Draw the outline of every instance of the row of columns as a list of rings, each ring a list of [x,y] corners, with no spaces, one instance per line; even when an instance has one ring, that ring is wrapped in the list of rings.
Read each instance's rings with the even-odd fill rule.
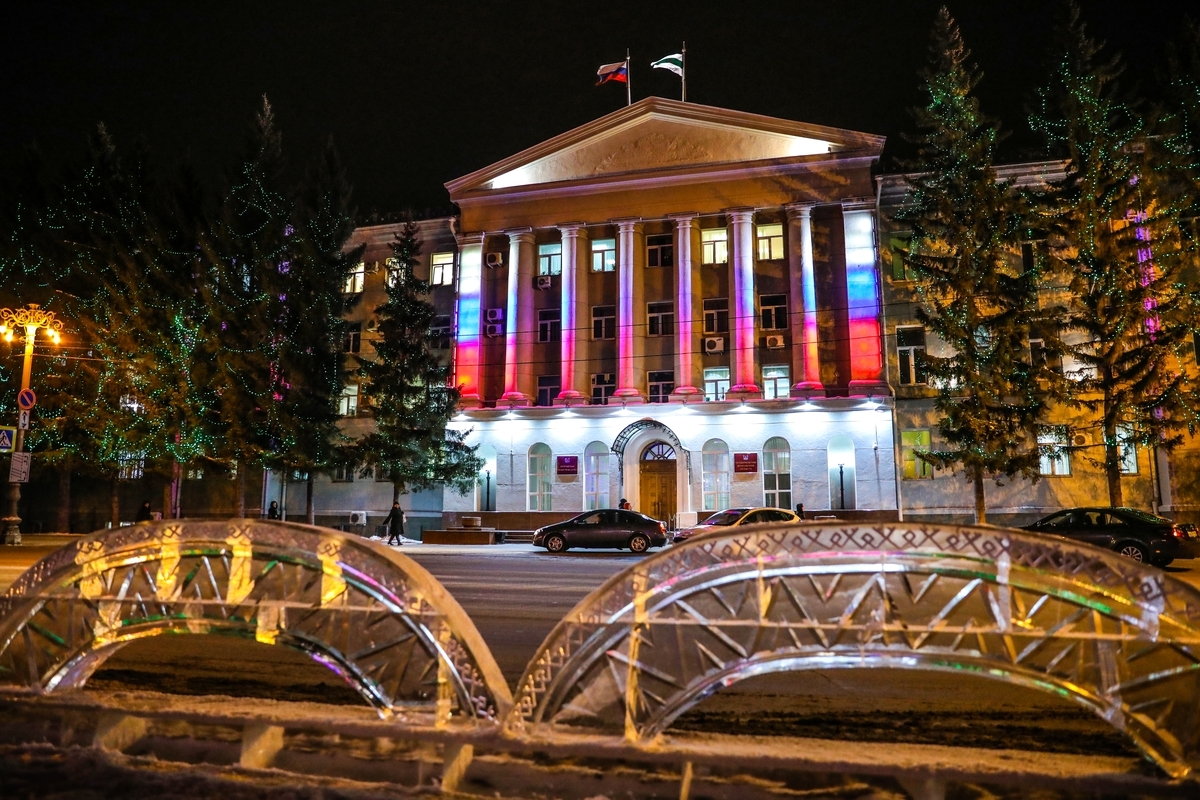
[[[505,336],[504,391],[499,400],[506,405],[529,405],[533,379],[533,350],[537,328],[533,286],[537,262],[536,241],[531,227],[501,231],[509,239]],[[761,395],[755,372],[757,322],[755,281],[756,245],[753,208],[728,209],[729,247],[731,334],[731,398],[751,399]],[[791,363],[795,390],[807,392],[821,388],[811,212],[812,204],[786,205],[789,247]],[[642,338],[636,335],[643,307],[644,233],[641,218],[612,219],[617,228],[617,385],[614,396],[626,404],[643,402]],[[579,374],[578,332],[590,330],[589,320],[578,317],[587,311],[587,276],[592,266],[586,223],[558,225],[562,246],[560,403],[578,404],[590,401],[590,375]],[[695,270],[701,266],[699,214],[670,214],[674,226],[675,282],[675,394],[682,399],[703,393],[702,387],[694,386],[697,312]],[[479,405],[482,335],[482,273],[484,234],[461,236],[455,373],[465,405]]]

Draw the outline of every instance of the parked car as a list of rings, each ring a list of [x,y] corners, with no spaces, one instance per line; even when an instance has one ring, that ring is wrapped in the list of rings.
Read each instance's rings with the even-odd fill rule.
[[[1069,539],[1085,542],[1113,550],[1136,561],[1165,566],[1177,558],[1193,557],[1195,544],[1200,542],[1200,535],[1194,525],[1177,525],[1168,519],[1135,509],[1120,507],[1091,507],[1062,510],[1023,528],[1026,530],[1062,536]]]
[[[569,520],[542,527],[534,532],[533,545],[544,547],[550,552],[562,552],[572,547],[593,548],[628,548],[636,553],[644,552],[650,548],[662,546],[668,543],[663,523],[638,512],[616,509],[602,509],[583,513]]]
[[[693,536],[726,527],[752,524],[801,522],[799,516],[791,511],[777,508],[730,508],[715,513],[695,526],[677,531],[672,538],[674,543],[682,542]]]

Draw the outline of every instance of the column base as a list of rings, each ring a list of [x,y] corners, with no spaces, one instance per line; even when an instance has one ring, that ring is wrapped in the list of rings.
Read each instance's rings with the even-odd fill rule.
[[[478,394],[468,394],[459,396],[458,406],[460,410],[473,410],[482,408],[482,401]]]
[[[497,401],[497,407],[518,408],[531,407],[531,402],[529,397],[519,392],[512,392],[503,394]]]
[[[825,397],[825,387],[820,381],[802,381],[793,385],[791,389],[790,396],[794,399],[807,399],[811,397]]]
[[[733,402],[740,401],[757,400],[762,399],[762,393],[761,388],[756,385],[752,384],[740,384],[732,387],[726,391],[725,400]]]
[[[878,379],[871,379],[867,380],[852,380],[849,384],[850,396],[876,395],[890,396],[890,392],[888,386]]]
[[[608,403],[611,405],[615,402],[619,402],[623,405],[641,405],[645,403],[645,397],[636,389],[627,388],[616,390]]]
[[[704,398],[703,391],[691,386],[681,386],[676,388],[670,395],[670,401],[684,403],[703,402]]]
[[[577,391],[571,390],[564,390],[555,399],[553,403],[556,406],[564,406],[568,407],[586,405],[590,404],[590,398]]]

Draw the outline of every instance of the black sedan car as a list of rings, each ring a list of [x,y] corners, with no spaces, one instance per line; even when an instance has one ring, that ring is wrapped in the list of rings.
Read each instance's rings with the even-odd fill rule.
[[[1113,550],[1136,561],[1165,566],[1178,557],[1190,557],[1191,551],[1187,544],[1191,540],[1200,537],[1194,526],[1175,524],[1170,520],[1135,509],[1120,507],[1089,507],[1063,510],[1027,526],[1025,530],[1062,536],[1069,539],[1085,542]]]
[[[594,548],[627,548],[636,553],[644,552],[651,547],[658,547],[666,544],[665,526],[660,522],[642,514],[630,510],[602,509],[583,513],[569,520],[543,527],[535,531],[533,542],[535,546],[545,547],[549,552],[562,552],[571,547]]]

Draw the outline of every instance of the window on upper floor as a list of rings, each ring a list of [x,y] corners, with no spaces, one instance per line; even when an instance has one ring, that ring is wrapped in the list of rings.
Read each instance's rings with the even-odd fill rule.
[[[790,367],[786,365],[764,365],[762,369],[763,391],[763,398],[768,400],[773,399],[786,399],[790,397]]]
[[[669,396],[674,390],[674,373],[671,369],[664,371],[652,371],[648,373],[648,397],[650,403],[663,403],[668,402]]]
[[[453,252],[432,253],[430,263],[430,285],[435,286],[450,286],[453,282],[454,259],[455,257]]]
[[[615,392],[616,386],[616,382],[615,373],[596,373],[591,375],[591,404],[606,405]]]
[[[613,272],[616,268],[616,239],[598,239],[591,242],[592,262],[592,272]]]
[[[714,334],[727,332],[729,328],[728,298],[711,298],[703,301],[704,334]]]
[[[730,387],[730,372],[728,367],[718,367],[716,368],[705,368],[703,372],[705,396],[705,400],[711,402],[724,401],[726,393]]]
[[[385,272],[385,282],[386,286],[391,287],[395,285],[400,280],[401,274],[399,260],[395,258],[388,258],[384,260]]]
[[[1048,349],[1045,338],[1036,335],[1028,340],[1029,345],[1030,365],[1036,369],[1044,368],[1061,374],[1063,365],[1061,357]]]
[[[145,467],[145,452],[137,452],[125,451],[118,453],[118,480],[139,480],[143,478]]]
[[[357,416],[359,405],[359,390],[360,388],[358,384],[347,384],[343,389],[342,393],[339,398],[338,410],[340,415],[346,417],[350,417]]]
[[[452,332],[452,325],[451,316],[447,314],[442,314],[434,317],[431,323],[430,334],[432,338],[431,349],[449,349]]]
[[[728,232],[726,228],[701,229],[702,263],[708,265],[728,263]]]
[[[538,342],[557,342],[561,340],[561,309],[542,309],[538,311]]]
[[[615,306],[610,305],[592,306],[592,340],[614,339],[616,331],[616,315]]]
[[[673,266],[673,236],[668,234],[646,236],[647,250],[647,267],[666,267]]]
[[[538,275],[562,275],[562,243],[539,244],[538,251]]]
[[[760,295],[759,301],[761,325],[763,330],[786,330],[788,326],[787,299],[785,294],[774,294],[772,295]]]
[[[343,343],[344,352],[349,353],[359,353],[361,344],[361,323],[353,323],[346,325]]]
[[[1124,425],[1118,425],[1116,430],[1117,436],[1117,448],[1121,474],[1138,474],[1138,462],[1137,445],[1133,440],[1135,436],[1135,430],[1132,426]]]
[[[784,258],[783,239],[783,224],[772,224],[758,225],[756,230],[757,246],[757,260],[779,260]]]
[[[896,337],[899,366],[899,385],[914,385],[927,383],[927,374],[923,359],[926,348],[926,334],[924,326],[898,326],[896,330]]]
[[[649,303],[647,307],[647,317],[648,321],[647,334],[652,337],[667,336],[672,335],[674,326],[674,302],[663,302]]]
[[[555,398],[561,393],[561,377],[556,375],[554,376],[539,376],[537,379],[537,394],[535,405],[547,407],[552,406]]]
[[[901,447],[902,473],[904,479],[933,479],[933,468],[930,463],[922,459],[917,455],[918,451],[929,451],[931,444],[931,431],[927,429],[915,429],[901,432]]]
[[[905,261],[909,251],[911,235],[906,233],[892,235],[888,240],[888,250],[891,262],[893,280],[901,282],[912,280],[913,276]]]
[[[360,261],[352,267],[351,271],[347,274],[343,290],[344,294],[353,294],[362,293],[364,288],[366,263]]]

